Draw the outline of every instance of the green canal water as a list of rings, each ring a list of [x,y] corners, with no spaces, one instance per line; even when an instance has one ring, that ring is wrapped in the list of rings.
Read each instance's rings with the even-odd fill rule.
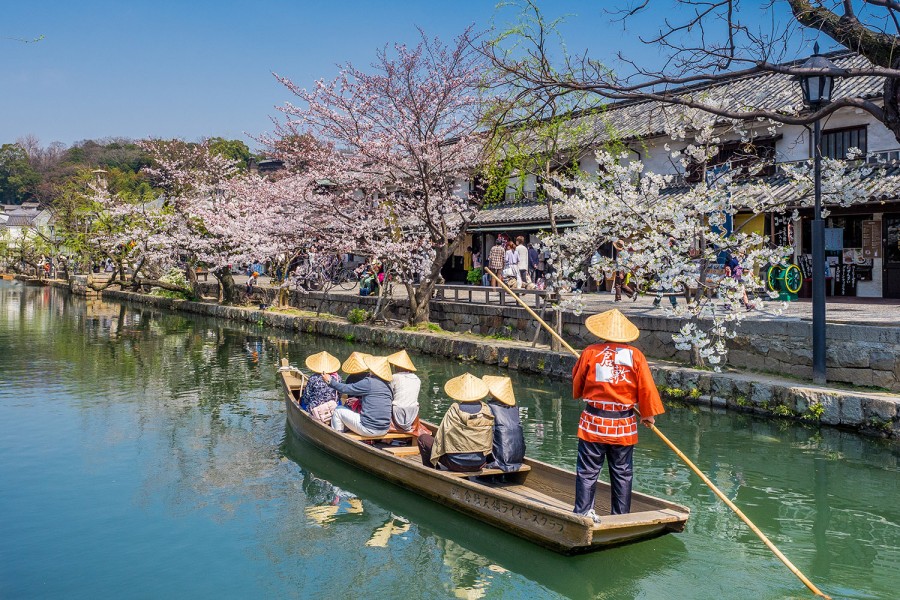
[[[478,523],[350,467],[292,436],[288,429],[274,372],[282,356],[299,365],[307,354],[324,349],[343,357],[355,346],[347,342],[301,336],[113,303],[91,304],[58,291],[1,282],[0,287],[0,598],[480,598],[810,598],[804,587],[756,539],[651,433],[643,433],[636,455],[637,489],[690,506],[693,512],[686,532],[586,556],[564,558]],[[839,431],[768,422],[747,416],[673,407],[658,423],[815,583],[837,598],[900,598],[900,512],[897,446]],[[574,468],[578,406],[563,383],[515,374],[516,392],[523,409],[529,455],[566,468]],[[440,387],[447,378],[468,370],[481,375],[496,368],[414,355],[423,379],[423,413],[433,419],[450,405]]]

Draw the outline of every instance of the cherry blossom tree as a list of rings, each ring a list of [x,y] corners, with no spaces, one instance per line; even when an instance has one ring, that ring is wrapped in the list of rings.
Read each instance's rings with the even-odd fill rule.
[[[319,184],[321,225],[327,236],[347,236],[357,251],[385,261],[393,278],[406,286],[409,303],[409,322],[418,324],[429,319],[429,301],[443,265],[458,247],[483,200],[470,192],[466,181],[480,163],[484,137],[478,133],[484,109],[485,68],[473,46],[475,36],[469,28],[450,45],[422,34],[416,47],[398,45],[380,50],[370,71],[347,64],[333,81],[319,81],[308,91],[285,77],[275,75],[299,100],[299,105],[288,104],[280,108],[285,118],[267,143],[291,170],[303,167]],[[317,140],[312,153],[307,146],[299,152],[283,140],[311,139]]]
[[[679,333],[673,336],[677,349],[692,350],[695,362],[719,367],[727,354],[727,344],[750,307],[761,310],[769,297],[759,296],[748,307],[746,293],[766,287],[758,274],[765,265],[784,264],[794,248],[772,246],[759,234],[726,227],[736,214],[790,213],[813,202],[812,164],[782,166],[791,183],[775,186],[764,178],[751,178],[765,163],[760,162],[714,171],[697,185],[673,187],[673,176],[645,172],[642,161],[629,161],[628,153],[597,151],[598,173],[557,178],[554,185],[545,185],[547,193],[562,204],[561,208],[574,216],[576,226],[557,235],[547,235],[544,240],[550,247],[553,265],[557,267],[552,286],[569,290],[585,259],[600,245],[611,241],[619,251],[615,260],[605,257],[591,264],[590,271],[597,280],[620,269],[632,274],[638,286],[658,293],[681,294],[689,301],[669,310],[687,320]],[[734,132],[751,142],[752,134],[736,119],[724,130],[715,115],[698,110],[669,109],[669,131],[674,141],[691,140],[683,150],[670,153],[683,169],[715,157],[724,135]],[[849,166],[846,161],[825,159],[823,167],[823,200],[826,205],[848,206],[868,199],[866,179],[876,167]],[[723,253],[740,257],[742,280],[723,275],[718,270]],[[566,302],[580,312],[580,297],[577,293]],[[776,314],[784,307],[771,303],[765,308]]]

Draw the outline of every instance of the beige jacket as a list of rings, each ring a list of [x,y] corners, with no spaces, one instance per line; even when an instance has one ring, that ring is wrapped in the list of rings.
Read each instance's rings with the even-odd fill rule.
[[[492,450],[494,417],[489,407],[482,402],[480,412],[473,414],[469,414],[461,410],[458,403],[454,403],[447,411],[434,437],[434,442],[431,455],[431,464],[437,465],[439,458],[445,454],[480,452],[488,455]]]

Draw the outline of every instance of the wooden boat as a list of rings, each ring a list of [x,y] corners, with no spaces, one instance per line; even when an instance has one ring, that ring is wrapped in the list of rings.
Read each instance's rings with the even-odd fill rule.
[[[689,508],[636,492],[632,496],[632,513],[625,515],[609,515],[609,484],[599,482],[595,510],[602,517],[599,524],[572,513],[576,474],[527,457],[521,470],[512,474],[489,468],[476,473],[457,473],[429,468],[422,465],[414,438],[409,434],[391,434],[371,440],[352,433],[341,433],[311,417],[298,403],[307,376],[288,367],[285,360],[279,376],[283,387],[288,421],[293,432],[340,459],[437,502],[550,549],[566,554],[589,552],[683,530],[690,513]],[[393,446],[389,443],[397,439],[411,441],[411,446]],[[432,432],[437,426],[423,422]]]
[[[0,274],[0,279],[8,281],[10,281],[14,280],[14,274],[7,273],[4,273]]]

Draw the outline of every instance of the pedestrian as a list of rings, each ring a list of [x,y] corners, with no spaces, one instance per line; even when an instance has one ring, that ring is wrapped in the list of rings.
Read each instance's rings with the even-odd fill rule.
[[[516,287],[520,287],[522,282],[518,265],[519,256],[516,250],[516,243],[510,240],[506,245],[506,249],[504,257],[504,262],[503,277],[508,281],[511,279],[515,279]]]
[[[621,301],[622,292],[633,301],[637,299],[637,292],[631,282],[632,280],[632,272],[620,268],[616,271],[614,280],[615,302]]]
[[[504,268],[505,256],[505,250],[502,238],[498,236],[494,246],[490,250],[488,258],[488,265],[491,271],[497,276],[501,276]],[[498,287],[497,279],[491,278],[491,287]]]
[[[584,401],[578,429],[579,440],[576,466],[575,513],[589,518],[597,524],[601,521],[595,510],[596,482],[605,459],[608,463],[611,494],[611,515],[630,513],[633,477],[633,449],[638,440],[635,407],[639,410],[641,423],[650,426],[654,425],[656,416],[663,413],[664,409],[645,357],[640,350],[629,345],[640,336],[639,329],[616,308],[587,318],[585,327],[603,342],[588,346],[582,353],[573,370],[573,397]]]
[[[529,243],[527,247],[528,249],[528,262],[531,280],[535,283],[537,283],[539,278],[542,274],[539,275],[538,264],[539,266],[539,253],[532,243]]]
[[[520,284],[525,284],[531,282],[528,272],[529,266],[529,259],[528,250],[524,243],[525,241],[523,236],[517,236],[516,241],[515,250],[517,255],[519,275],[518,280]]]

